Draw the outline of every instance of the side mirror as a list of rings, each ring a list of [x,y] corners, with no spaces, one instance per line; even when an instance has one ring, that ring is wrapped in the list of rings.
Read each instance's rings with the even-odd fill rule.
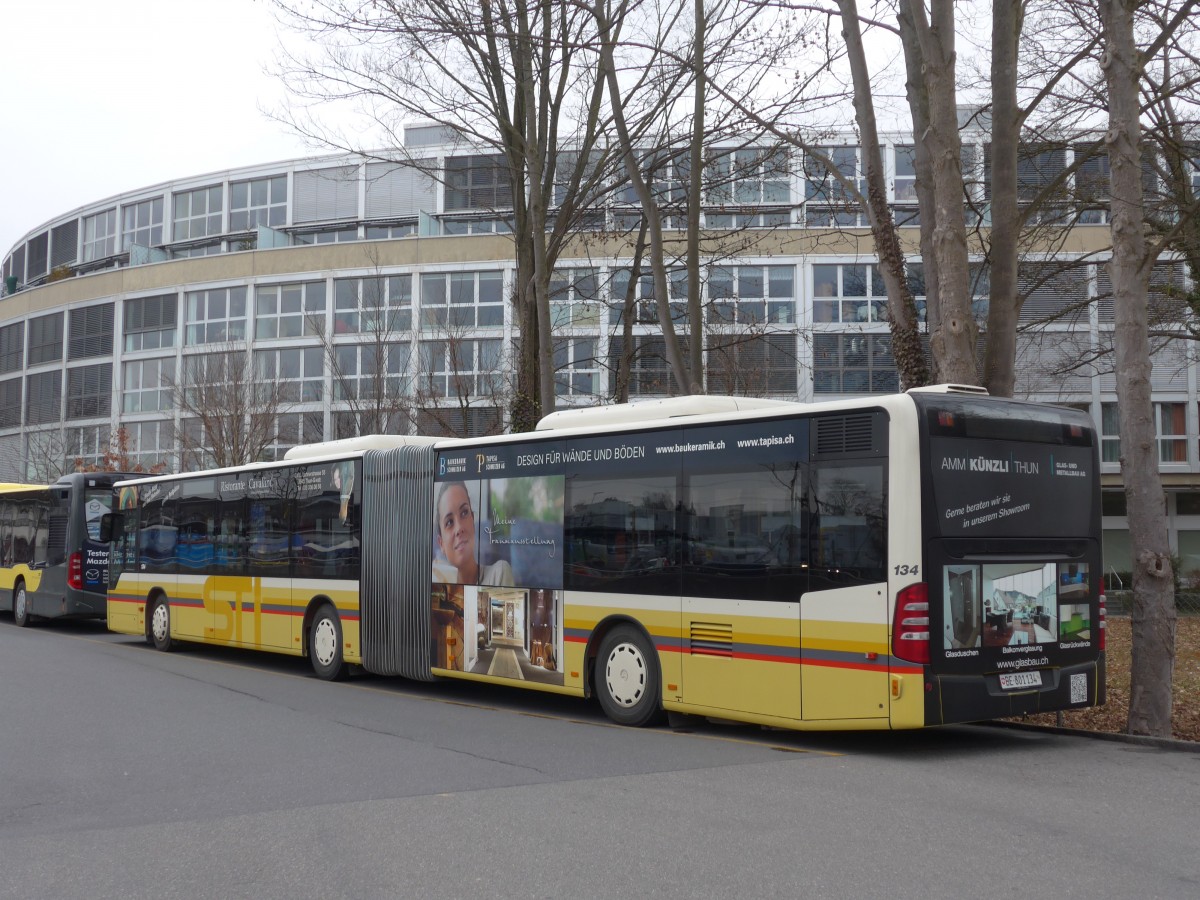
[[[101,543],[110,543],[123,532],[124,526],[124,516],[119,513],[106,513],[101,516],[99,524],[99,539]]]

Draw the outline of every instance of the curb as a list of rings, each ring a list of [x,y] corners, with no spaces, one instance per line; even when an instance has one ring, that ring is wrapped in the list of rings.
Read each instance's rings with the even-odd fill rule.
[[[1102,732],[1053,726],[1047,726],[1021,722],[993,721],[984,724],[996,727],[1077,737],[1089,738],[1106,741],[1124,743],[1177,752],[1187,752],[1200,754],[1200,742],[1109,732]]]

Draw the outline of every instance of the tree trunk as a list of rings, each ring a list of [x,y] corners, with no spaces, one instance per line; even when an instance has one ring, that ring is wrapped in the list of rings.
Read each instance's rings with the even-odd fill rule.
[[[1098,0],[1103,36],[1102,67],[1108,91],[1110,127],[1104,137],[1111,168],[1112,258],[1110,268],[1115,310],[1115,355],[1121,448],[1121,470],[1124,477],[1133,571],[1132,659],[1128,732],[1170,737],[1176,616],[1173,576],[1153,415],[1147,300],[1149,276],[1153,263],[1144,232],[1144,200],[1141,165],[1139,81],[1142,73],[1133,30],[1134,9],[1139,0]]]
[[[624,114],[622,95],[613,58],[614,35],[611,22],[607,19],[603,7],[603,0],[597,0],[593,8],[600,35],[600,65],[603,76],[607,81],[614,125],[619,141],[627,175],[639,200],[649,236],[650,260],[658,317],[664,341],[665,355],[679,393],[683,395],[698,393],[698,388],[681,350],[670,312],[668,284],[660,212],[642,175]]]
[[[971,311],[961,158],[961,142],[958,130],[955,77],[954,13],[952,0],[931,0],[931,17],[926,20],[924,0],[900,0],[899,14],[909,78],[920,86],[926,103],[910,89],[914,126],[927,115],[927,127],[913,130],[916,146],[928,153],[933,208],[921,205],[923,237],[928,226],[930,255],[925,258],[926,286],[935,285],[938,307],[936,319],[930,306],[930,346],[938,381],[971,384],[979,383],[975,354],[977,328]]]
[[[700,234],[705,132],[705,93],[706,89],[705,56],[706,41],[704,0],[694,0],[694,39],[692,60],[694,84],[693,118],[690,151],[690,178],[688,188],[687,245],[688,309],[689,329],[688,366],[695,382],[689,393],[703,393],[704,352],[702,318],[700,263]]]
[[[1015,384],[1016,334],[1021,301],[1017,289],[1018,243],[1021,225],[1017,193],[1017,162],[1022,116],[1017,103],[1018,55],[1024,15],[1024,0],[992,4],[992,123],[990,269],[990,295],[983,383],[991,395],[1011,397]]]
[[[843,29],[853,82],[853,99],[865,163],[868,195],[866,209],[879,260],[879,270],[887,291],[893,357],[896,364],[902,389],[928,385],[929,374],[921,345],[916,307],[905,273],[905,260],[888,202],[868,68],[862,42],[856,0],[839,0]]]

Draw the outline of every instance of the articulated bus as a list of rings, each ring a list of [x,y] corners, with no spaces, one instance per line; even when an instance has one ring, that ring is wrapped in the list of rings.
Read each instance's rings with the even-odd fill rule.
[[[454,678],[595,698],[618,724],[645,725],[673,712],[795,729],[901,729],[1090,706],[1104,702],[1104,625],[1097,437],[1088,416],[1079,411],[988,397],[976,390],[943,386],[891,396],[809,404],[735,398],[693,397],[553,413],[532,433],[471,440],[381,437],[294,448],[282,462],[120,483],[110,578],[109,627],[167,649],[179,640],[307,655],[318,676],[335,680],[352,667],[419,680]]]
[[[0,610],[12,612],[15,625],[26,626],[36,619],[64,617],[105,619],[106,614],[109,544],[100,540],[101,518],[112,510],[113,482],[130,476],[116,473],[69,473],[51,485],[0,484]]]

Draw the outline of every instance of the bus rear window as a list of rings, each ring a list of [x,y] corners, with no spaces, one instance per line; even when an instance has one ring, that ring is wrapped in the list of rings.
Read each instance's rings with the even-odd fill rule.
[[[943,537],[966,538],[991,537],[1065,537],[1090,535],[1094,511],[1095,455],[1091,447],[1075,447],[1022,441],[932,437],[930,441],[930,476],[933,498],[934,532]]]

